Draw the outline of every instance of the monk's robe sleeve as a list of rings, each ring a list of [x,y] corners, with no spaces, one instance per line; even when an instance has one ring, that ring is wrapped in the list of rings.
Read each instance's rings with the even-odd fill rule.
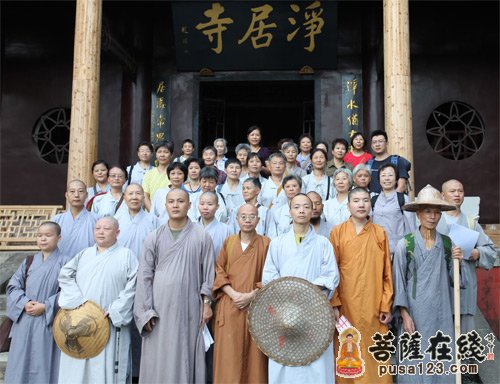
[[[394,293],[393,286],[393,280],[391,264],[390,255],[389,244],[387,236],[385,232],[383,232],[384,240],[383,239],[384,257],[383,280],[382,294],[379,312],[391,313],[392,309]]]
[[[497,253],[494,245],[490,238],[486,235],[480,225],[476,223],[475,231],[479,232],[479,236],[477,241],[476,248],[479,250],[480,256],[479,260],[477,262],[477,266],[482,268],[486,270],[490,270],[494,265]]]
[[[58,300],[59,296],[59,292],[51,296],[44,301],[45,309],[44,314],[47,325],[51,325],[57,312],[59,309]]]
[[[205,238],[203,242],[202,251],[202,279],[203,279],[200,291],[200,294],[208,297],[212,297],[212,291],[214,283],[215,272],[214,263],[215,257],[215,252],[212,240],[209,234],[205,233]]]
[[[222,288],[227,285],[231,285],[230,281],[226,272],[227,261],[228,259],[227,249],[230,238],[227,238],[224,243],[218,256],[216,264],[214,284],[212,294],[215,300],[218,301],[224,294]]]
[[[24,260],[13,276],[11,278],[7,287],[7,315],[13,322],[17,322],[22,314],[23,313],[25,304],[31,300],[26,296],[25,292],[26,272],[26,260]]]
[[[122,256],[126,260],[125,264],[127,280],[124,289],[120,291],[117,299],[112,302],[108,308],[109,317],[115,327],[120,327],[125,326],[131,323],[133,319],[133,308],[136,286],[136,281],[138,266],[138,262],[136,257],[133,252],[127,249],[122,250],[127,253]]]
[[[321,287],[325,287],[328,291],[327,299],[331,299],[335,290],[339,283],[339,272],[334,253],[333,248],[331,244],[328,240],[318,237],[318,242],[320,239],[324,241],[324,245],[322,248],[322,252],[321,254],[322,258],[320,270],[320,275],[315,279],[311,282],[314,284]]]
[[[85,303],[87,300],[83,295],[76,281],[76,275],[79,262],[85,250],[83,250],[62,267],[59,276],[59,285],[61,289],[59,297],[59,306],[64,309],[74,309]]]
[[[338,247],[338,242],[337,233],[333,228],[330,234],[330,242],[332,245],[336,262],[337,267],[337,269],[340,262],[339,258],[340,256],[340,251]],[[342,305],[340,298],[338,284],[337,285],[330,300],[332,307],[338,307]]]
[[[403,211],[404,230],[404,234],[412,233],[418,229],[416,223],[416,213],[407,211]],[[410,203],[408,195],[404,194],[404,203],[406,204]]]
[[[267,212],[266,217],[266,225],[267,223],[266,232],[266,236],[267,236],[272,239],[276,238],[278,235],[277,228],[277,224],[278,220],[275,215],[273,210],[269,209]]]
[[[279,243],[276,241],[271,241],[267,254],[266,259],[264,265],[262,276],[262,285],[265,285],[270,282],[281,277],[278,267],[279,247]]]
[[[155,244],[157,237],[157,232],[153,232],[145,240],[142,253],[139,262],[139,266],[137,274],[136,291],[133,311],[136,325],[141,335],[143,334],[143,329],[150,319],[159,317],[153,305],[153,283],[155,267],[155,259],[160,256],[155,254]]]
[[[265,262],[269,248],[270,240],[267,236],[263,236],[260,241],[256,242],[256,246],[257,248],[256,252],[259,254],[263,254],[264,256],[264,264]],[[262,281],[259,281],[255,283],[255,288],[258,289],[262,289],[263,285]],[[262,276],[261,275],[261,280],[262,280]]]
[[[408,295],[407,291],[408,287],[408,283],[406,279],[407,257],[406,252],[405,239],[403,238],[398,242],[394,256],[392,269],[394,289],[394,307],[403,307],[408,309]]]

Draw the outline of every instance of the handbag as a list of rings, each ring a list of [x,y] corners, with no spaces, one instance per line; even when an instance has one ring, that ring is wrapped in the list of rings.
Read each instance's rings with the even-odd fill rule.
[[[9,317],[6,317],[0,326],[0,352],[8,352],[10,348],[11,340],[10,335],[13,322]],[[35,256],[31,255],[26,257],[26,272],[25,287],[26,283],[29,269],[33,261],[34,257]]]

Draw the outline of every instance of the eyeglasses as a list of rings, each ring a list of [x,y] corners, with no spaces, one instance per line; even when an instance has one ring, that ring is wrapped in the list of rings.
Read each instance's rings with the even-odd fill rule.
[[[257,215],[239,215],[239,218],[244,221],[248,221],[247,220],[251,221],[255,221],[258,217]]]
[[[124,175],[112,174],[111,175],[110,173],[109,178],[114,179],[124,179]]]

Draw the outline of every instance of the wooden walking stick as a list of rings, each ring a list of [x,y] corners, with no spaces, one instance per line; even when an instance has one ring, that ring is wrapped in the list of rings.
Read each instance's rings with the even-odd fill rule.
[[[453,258],[453,271],[454,293],[454,329],[455,351],[456,372],[455,381],[456,384],[462,384],[460,366],[460,361],[458,357],[458,350],[456,342],[460,336],[461,332],[460,327],[460,260]]]

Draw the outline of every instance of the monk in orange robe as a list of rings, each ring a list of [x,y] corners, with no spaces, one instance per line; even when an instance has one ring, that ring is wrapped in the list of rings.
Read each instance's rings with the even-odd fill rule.
[[[216,269],[216,276],[213,288],[213,296],[216,301],[216,312],[214,330],[214,363],[213,368],[214,374],[213,383],[267,383],[268,377],[268,359],[258,348],[249,334],[247,323],[247,308],[261,285],[262,272],[270,241],[269,238],[257,234],[255,229],[259,220],[257,207],[245,203],[238,211],[237,218],[240,229],[240,234],[228,237],[224,243],[217,260]]]
[[[365,372],[361,377],[350,379],[336,377],[336,383],[392,383],[392,377],[388,375],[378,377],[378,366],[385,363],[378,363],[367,350],[373,343],[372,336],[377,332],[384,334],[388,332],[388,324],[391,319],[393,296],[392,274],[388,240],[383,228],[370,222],[367,218],[371,208],[370,195],[364,188],[355,188],[348,195],[348,206],[351,213],[351,218],[334,228],[330,234],[330,240],[333,246],[340,273],[340,283],[331,300],[336,318],[342,315],[361,333],[360,347],[361,357],[365,363]],[[337,336],[335,336],[335,357],[337,357],[339,345]]]

